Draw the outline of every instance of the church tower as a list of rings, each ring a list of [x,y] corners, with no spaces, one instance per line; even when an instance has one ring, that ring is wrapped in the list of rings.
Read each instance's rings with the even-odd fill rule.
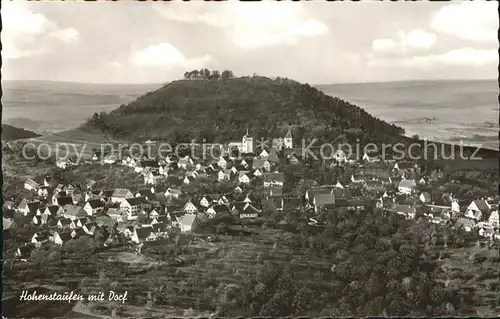
[[[293,148],[293,139],[291,129],[291,124],[289,124],[288,131],[284,138],[284,147],[287,148]]]
[[[247,127],[247,133],[243,136],[242,141],[242,153],[253,153],[254,149],[253,148],[253,137],[250,136]]]

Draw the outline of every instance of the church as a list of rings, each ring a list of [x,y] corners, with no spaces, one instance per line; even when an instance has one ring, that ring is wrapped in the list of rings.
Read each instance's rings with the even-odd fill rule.
[[[272,148],[278,149],[285,148],[293,148],[293,138],[291,130],[291,125],[289,125],[287,134],[286,134],[284,138],[274,138],[272,141]]]
[[[228,145],[228,149],[237,148],[240,153],[253,153],[255,150],[254,139],[249,133],[248,128],[246,134],[242,138],[242,142],[230,142]],[[272,148],[278,149],[285,148],[293,148],[293,138],[291,130],[291,126],[289,126],[288,131],[284,138],[283,137],[277,138],[272,139]]]

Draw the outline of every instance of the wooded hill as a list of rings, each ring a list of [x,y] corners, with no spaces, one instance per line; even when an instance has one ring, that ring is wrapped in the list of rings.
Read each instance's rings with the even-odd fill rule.
[[[376,142],[400,140],[404,130],[374,117],[361,108],[340,99],[328,96],[312,86],[281,78],[272,79],[258,76],[233,78],[229,77],[193,77],[186,73],[186,79],[172,82],[157,90],[146,94],[126,105],[122,105],[108,114],[104,113],[94,115],[86,125],[99,127],[102,131],[122,138],[141,139],[151,139],[184,142],[194,139],[209,142],[225,142],[233,140],[240,140],[248,128],[252,136],[256,139],[285,136],[289,123],[293,125],[294,140],[315,137],[323,141],[333,142],[344,135],[348,141],[355,142],[357,137],[362,142]]]
[[[1,137],[4,141],[21,139],[32,138],[40,136],[40,134],[27,130],[9,125],[5,124],[1,124]]]

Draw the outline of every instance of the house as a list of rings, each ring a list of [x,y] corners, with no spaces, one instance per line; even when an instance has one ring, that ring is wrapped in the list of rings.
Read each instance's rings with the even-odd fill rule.
[[[475,229],[476,225],[475,221],[470,219],[464,218],[458,218],[456,224],[455,222],[455,227],[458,228],[464,228],[465,231],[470,232],[474,227]]]
[[[333,193],[331,188],[323,187],[321,188],[315,188],[306,190],[305,196],[304,196],[306,200],[307,201],[312,204],[313,202],[314,196],[317,194],[331,194]]]
[[[73,238],[71,232],[65,232],[61,233],[55,232],[54,231],[53,238],[54,243],[58,245],[62,245]]]
[[[194,232],[199,224],[199,222],[195,214],[191,213],[187,213],[179,219],[179,225],[182,232]]]
[[[34,201],[30,202],[23,202],[19,205],[18,209],[23,215],[24,216],[32,216],[41,215],[40,209],[41,203],[42,202],[37,201]]]
[[[333,159],[334,163],[339,163],[339,164],[347,162],[347,157],[344,151],[340,149],[337,149],[332,155],[331,159]]]
[[[87,224],[89,221],[89,219],[84,217],[85,218],[80,218],[72,221],[74,226],[71,228],[80,228]]]
[[[144,197],[133,197],[132,198],[128,198],[124,201],[120,203],[120,209],[124,212],[126,217],[130,220],[132,219],[136,219],[138,215],[143,208],[147,203]]]
[[[248,193],[243,200],[243,202],[248,203],[258,203],[258,199],[253,195],[254,194]]]
[[[267,188],[267,195],[270,196],[282,196],[282,188],[276,187],[269,187],[271,188]]]
[[[94,216],[98,214],[104,210],[105,204],[103,200],[99,199],[93,199],[95,200],[90,200],[84,205],[83,210],[90,216]]]
[[[179,165],[177,166],[183,169],[187,169],[193,165],[193,160],[188,156],[184,156],[184,157],[179,159],[177,164]]]
[[[134,172],[137,173],[142,173],[144,171],[144,167],[143,167],[141,162],[138,162],[134,167]]]
[[[313,205],[315,213],[319,213],[321,210],[326,209],[333,209],[335,206],[335,196],[332,194],[315,194],[313,198]]]
[[[86,217],[87,213],[85,212],[81,206],[78,206],[70,204],[71,205],[67,205],[63,206],[63,212],[62,216],[69,219],[74,220],[82,217]]]
[[[262,175],[264,187],[268,188],[271,187],[283,187],[285,179],[284,173],[265,173]]]
[[[353,175],[355,174],[351,175],[351,182],[354,183],[364,183],[365,181],[365,177],[361,175]]]
[[[72,196],[74,192],[76,187],[74,185],[70,184],[68,184],[68,185],[64,187],[63,191],[65,191],[67,195],[68,196]]]
[[[190,213],[193,214],[197,212],[198,212],[198,208],[190,201],[188,201],[185,205],[183,209],[186,213]]]
[[[55,163],[58,168],[62,169],[66,169],[67,165],[68,164],[66,159],[64,159],[58,158]]]
[[[239,218],[242,219],[253,219],[258,217],[260,211],[250,203],[246,203],[240,211],[239,214]]]
[[[335,187],[340,188],[344,188],[344,186],[339,182],[341,181],[337,181],[337,184],[336,182]]]
[[[192,183],[195,179],[194,177],[190,176],[185,176],[183,180],[183,183],[188,185]]]
[[[157,236],[155,235],[153,227],[149,226],[147,227],[143,227],[135,228],[131,238],[132,241],[138,243],[148,241],[152,241],[157,239]]]
[[[164,175],[159,173],[158,171],[149,171],[146,173],[144,173],[144,184],[149,185],[156,185],[158,181],[164,178]]]
[[[48,187],[44,186],[40,186],[42,187],[38,188],[37,192],[38,196],[43,197],[49,196],[48,195]]]
[[[454,213],[455,214],[460,212],[460,206],[457,200],[456,199],[452,199],[451,202],[451,209],[452,213]]]
[[[248,184],[250,183],[250,179],[248,175],[249,172],[247,171],[241,171],[239,172],[238,181],[243,184]]]
[[[166,224],[162,222],[159,222],[152,225],[153,231],[153,232],[157,238],[160,237],[164,238],[168,238],[167,228],[167,224]]]
[[[260,169],[255,169],[252,173],[253,176],[258,177],[262,176],[262,171],[258,170]]]
[[[225,170],[220,170],[218,173],[218,180],[220,181],[229,180],[230,178],[231,171],[229,170],[227,174]]]
[[[57,221],[57,227],[61,229],[67,228],[71,228],[71,224],[74,222],[69,218],[62,218]]]
[[[32,251],[36,248],[34,244],[27,244],[18,248],[15,255],[17,258],[24,259],[29,258]]]
[[[200,201],[200,205],[204,207],[208,207],[212,204],[213,200],[210,196],[206,195],[205,196],[204,195]]]
[[[165,192],[164,194],[166,198],[179,198],[180,195],[182,195],[182,191],[179,189],[172,188],[168,188]]]
[[[129,226],[121,224],[121,225],[119,224],[117,228],[117,230],[127,238],[129,238],[129,239],[134,235],[136,227],[134,226],[129,225]]]
[[[42,225],[42,221],[41,216],[33,216],[32,221],[33,224],[36,225]]]
[[[414,180],[401,180],[398,186],[398,190],[400,193],[407,194],[407,195],[411,194],[415,191],[416,187],[416,184]]]
[[[400,215],[404,215],[407,219],[414,219],[416,214],[416,209],[414,206],[410,205],[406,205],[396,204],[393,208],[392,210],[395,212]]]
[[[151,187],[151,189],[143,189],[139,190],[136,194],[136,197],[143,197],[147,199],[148,200],[153,200],[155,197],[155,192],[154,187]]]
[[[398,162],[400,163],[395,163],[393,167],[393,171],[396,171],[402,173],[413,173],[418,166],[417,165],[410,162]]]
[[[422,192],[419,197],[419,199],[422,203],[426,203],[426,204],[431,202],[431,195],[427,192]]]
[[[105,156],[103,160],[104,164],[115,164],[117,161],[117,157],[115,155],[111,154],[110,154],[106,156]]]
[[[489,224],[494,227],[500,227],[499,216],[498,210],[496,210],[492,212],[491,213],[488,220]]]
[[[97,223],[93,222],[94,223],[87,223],[81,227],[85,232],[87,234],[91,236],[93,236],[96,231],[98,228],[98,227]]]
[[[109,208],[106,213],[109,217],[118,222],[120,222],[123,220],[123,216],[122,211],[118,208]]]
[[[262,150],[259,155],[261,159],[262,158],[267,158],[269,155],[268,151],[266,149],[262,149]]]
[[[14,220],[15,219],[10,218],[6,218],[4,215],[3,220],[3,228],[4,232],[6,230],[17,228],[17,226]]]
[[[24,184],[24,188],[29,191],[37,191],[40,186],[39,184],[32,179],[27,179]]]
[[[487,238],[492,238],[494,234],[494,229],[492,228],[480,228],[479,231],[479,236]]]
[[[52,237],[50,233],[46,231],[42,232],[36,233],[32,236],[31,243],[38,247],[43,243],[49,241],[51,238]]]
[[[206,213],[209,218],[212,218],[222,216],[230,215],[230,212],[229,208],[225,205],[221,204],[217,204],[212,206],[207,209]]]
[[[254,169],[258,169],[265,172],[270,172],[271,170],[271,163],[269,160],[265,159],[254,159],[252,163],[252,168]]]
[[[290,164],[294,164],[294,165],[299,163],[300,162],[297,156],[293,153],[288,156],[288,160]]]
[[[217,163],[218,166],[223,169],[226,169],[227,167],[228,162],[227,161],[224,157],[220,157],[219,161]]]
[[[467,208],[465,213],[465,217],[478,221],[479,220],[488,213],[489,213],[491,207],[488,203],[487,201],[482,199],[483,200],[476,200],[471,203]]]
[[[111,201],[114,203],[121,203],[125,201],[127,199],[133,198],[134,196],[130,190],[126,189],[116,188],[118,189],[115,189],[111,197]]]
[[[73,197],[71,196],[53,196],[52,199],[52,204],[55,205],[61,206],[70,205],[74,204]]]

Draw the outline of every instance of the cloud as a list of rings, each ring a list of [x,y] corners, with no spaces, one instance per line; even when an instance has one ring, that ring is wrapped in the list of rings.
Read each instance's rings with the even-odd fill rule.
[[[170,69],[176,67],[187,68],[185,69],[206,67],[212,64],[216,64],[216,61],[211,56],[207,55],[188,59],[175,47],[168,43],[161,43],[150,46],[131,54],[129,61],[133,64],[140,67],[160,67],[166,69]]]
[[[490,43],[497,43],[498,17],[498,5],[497,1],[466,1],[456,4],[450,4],[445,6],[435,13],[431,21],[431,25],[432,29],[439,33],[457,37],[465,40]]]
[[[403,60],[402,64],[412,66],[430,66],[438,64],[451,65],[458,66],[462,65],[467,66],[483,66],[491,64],[498,64],[498,52],[495,50],[484,50],[466,47],[466,48],[452,50],[442,54],[436,54],[424,56],[419,56],[409,59]]]
[[[59,29],[52,32],[48,35],[55,37],[61,41],[68,43],[76,41],[80,40],[79,39],[79,33],[76,29],[72,28],[68,28],[64,29]]]
[[[124,67],[125,66],[121,63],[116,61],[112,61],[112,62],[107,63],[107,65],[115,68],[123,69]]]
[[[418,49],[428,50],[435,44],[437,39],[436,35],[432,33],[426,32],[420,29],[414,29],[409,32],[405,34],[403,33],[400,34],[400,40],[403,46],[404,47],[408,47]]]
[[[161,15],[170,20],[190,23],[201,22],[214,27],[224,28],[236,45],[246,49],[253,49],[269,45],[284,44],[294,45],[298,43],[299,38],[309,38],[319,36],[329,32],[328,27],[320,21],[307,16],[301,3],[278,3],[274,2],[244,3],[227,2],[216,5],[199,2],[193,2],[187,5],[177,2],[172,2],[167,4],[154,3],[154,7]]]
[[[388,56],[399,56],[418,53],[424,51],[426,51],[433,47],[437,39],[436,35],[420,29],[414,29],[406,33],[400,31],[398,34],[398,39],[386,38],[380,38],[372,41],[372,52],[377,55]]]
[[[373,52],[383,54],[389,54],[398,50],[399,50],[399,43],[396,43],[396,41],[392,39],[386,38],[382,38],[380,39],[376,39],[372,41],[372,48]]]
[[[369,65],[374,66],[401,66],[421,68],[424,67],[447,66],[464,66],[479,67],[498,64],[498,53],[496,50],[476,49],[468,47],[463,47],[465,48],[455,49],[439,54],[432,54],[420,56],[404,57],[399,59],[387,58],[370,59]]]
[[[47,36],[51,37],[64,42],[71,42],[79,39],[79,34],[77,30],[73,28],[62,28],[54,22],[49,20],[42,14],[33,12],[30,6],[25,2],[10,2],[2,2],[2,16],[3,28],[1,36],[3,47],[2,54],[5,59],[15,59],[43,53],[51,51],[53,48],[47,40]]]

